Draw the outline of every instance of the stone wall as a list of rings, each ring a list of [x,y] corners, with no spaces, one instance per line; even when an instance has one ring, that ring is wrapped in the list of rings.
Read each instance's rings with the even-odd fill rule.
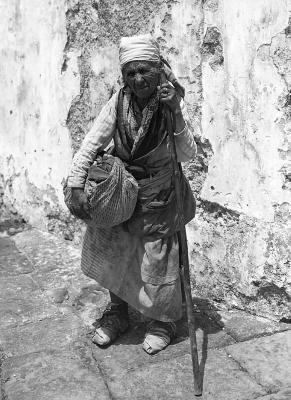
[[[119,37],[150,31],[156,35],[165,56],[186,89],[186,98],[190,115],[201,120],[203,137],[196,137],[199,148],[197,159],[185,165],[185,171],[197,198],[198,208],[197,217],[188,227],[189,243],[194,290],[197,296],[210,298],[214,303],[241,308],[277,319],[290,319],[291,273],[290,262],[291,232],[291,158],[290,135],[291,102],[290,85],[291,77],[290,52],[291,32],[290,17],[291,5],[287,0],[134,0],[130,2],[122,0],[47,0],[40,2],[33,0],[0,0],[2,44],[0,59],[0,86],[1,90],[0,113],[1,145],[0,166],[2,213],[16,212],[35,225],[78,241],[82,225],[71,218],[63,206],[61,181],[66,175],[72,157],[102,106],[118,87],[119,71],[117,60]]]

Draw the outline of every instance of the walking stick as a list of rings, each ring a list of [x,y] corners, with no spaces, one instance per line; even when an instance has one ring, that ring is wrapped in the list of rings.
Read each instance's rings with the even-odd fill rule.
[[[174,173],[174,182],[177,206],[180,232],[179,233],[179,243],[181,250],[181,272],[185,295],[186,303],[188,326],[189,333],[194,382],[194,392],[195,396],[202,396],[202,390],[199,368],[199,364],[197,348],[195,320],[192,301],[190,279],[189,267],[188,248],[183,209],[182,194],[180,184],[180,171],[177,156],[172,119],[170,109],[166,106],[166,120],[169,137],[169,144]]]

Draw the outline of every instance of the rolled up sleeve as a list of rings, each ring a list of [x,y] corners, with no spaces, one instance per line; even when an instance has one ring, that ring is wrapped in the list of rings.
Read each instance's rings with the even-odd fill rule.
[[[181,104],[181,109],[182,113],[185,123],[184,129],[180,132],[174,132],[177,154],[178,162],[184,162],[189,161],[194,158],[197,152],[197,146],[194,139],[195,133],[198,137],[200,134],[200,128],[199,123],[196,119],[190,120],[184,101],[182,99]]]

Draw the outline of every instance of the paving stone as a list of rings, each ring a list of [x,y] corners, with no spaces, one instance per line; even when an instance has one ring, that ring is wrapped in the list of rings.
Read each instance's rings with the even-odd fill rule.
[[[182,356],[190,353],[190,347],[188,333],[188,328],[184,318],[178,325],[177,336],[176,340],[165,350],[153,356],[150,356],[142,350],[142,344],[146,328],[145,324],[138,320],[131,320],[131,326],[128,332],[121,336],[117,341],[107,348],[101,348],[97,346],[93,346],[93,353],[95,358],[99,363],[102,369],[107,376],[117,376],[126,374],[128,370],[136,369],[148,364],[166,362],[174,357]],[[199,316],[196,320],[198,329],[196,333],[198,349],[204,354],[210,349],[224,347],[235,341],[232,338],[209,320]]]
[[[257,337],[268,334],[287,330],[291,328],[291,324],[281,323],[269,320],[265,318],[252,315],[242,311],[222,311],[218,313],[221,315],[221,321],[224,325],[224,329],[237,341],[243,341],[248,340],[252,338]]]
[[[29,298],[37,296],[41,296],[41,291],[39,287],[31,277],[26,275],[22,275],[18,276],[1,277],[0,286],[0,300],[11,299],[22,299]]]
[[[80,249],[74,247],[69,245],[62,239],[48,233],[40,231],[36,229],[30,229],[32,230],[22,232],[14,236],[13,239],[18,249],[23,252],[34,266],[37,271],[48,272],[56,269],[60,269],[67,266],[71,270],[79,268],[80,256]]]
[[[42,285],[43,295],[47,297],[52,303],[57,304],[62,309],[65,307],[72,307],[75,311],[82,319],[85,326],[92,329],[92,325],[96,319],[101,317],[104,309],[108,303],[108,291],[96,283],[95,280],[87,279],[81,271],[81,276],[74,271],[75,270],[70,271],[64,270],[54,270],[47,273],[35,272],[31,275],[34,281],[41,285]]]
[[[0,346],[10,358],[5,361],[6,390],[7,400],[93,399],[101,400],[110,398],[105,385],[89,357],[79,357],[88,345],[93,349],[94,358],[98,361],[116,400],[162,399],[193,399],[192,371],[187,326],[184,319],[179,325],[177,340],[164,351],[154,356],[147,355],[141,348],[145,327],[143,319],[132,319],[132,328],[113,345],[106,349],[82,342],[95,319],[99,318],[108,301],[107,292],[93,281],[84,276],[80,270],[80,249],[71,246],[63,240],[49,234],[34,229],[12,236],[18,250],[9,238],[0,238],[0,250],[4,249],[0,256]],[[203,400],[252,400],[257,397],[266,400],[286,400],[283,391],[270,396],[258,383],[265,385],[269,391],[278,391],[279,383],[286,386],[288,369],[285,362],[285,375],[278,372],[271,383],[265,377],[266,371],[265,362],[273,365],[273,353],[277,346],[282,354],[282,345],[271,344],[274,348],[268,356],[258,362],[257,375],[252,372],[251,351],[237,350],[235,340],[242,340],[290,328],[287,324],[277,324],[242,313],[224,315],[218,325],[199,314],[197,336],[203,371],[206,360]],[[247,353],[246,362],[235,361],[222,350],[215,349],[227,346],[229,354],[237,352],[242,359]],[[290,361],[290,346],[287,345],[285,360]],[[281,357],[276,357],[274,367],[281,363]],[[242,371],[239,364],[246,368],[247,372]],[[224,322],[225,330],[220,329]],[[74,315],[73,310],[80,318]]]
[[[269,395],[257,398],[256,400],[290,400],[291,398],[291,387],[287,388],[285,388],[276,393]]]
[[[50,271],[35,270],[31,275],[35,282],[36,282],[45,290],[51,290],[61,288],[67,288],[74,285],[74,281],[77,285],[77,278],[78,276],[73,268],[70,267],[70,265],[64,266],[61,265],[56,268]]]
[[[44,295],[48,297],[52,302],[60,304],[60,308],[72,305],[78,313],[87,327],[92,327],[93,322],[102,315],[102,311],[108,302],[107,298],[108,296],[107,291],[93,280],[85,276],[80,269],[80,249],[72,246],[62,239],[38,230],[34,229],[18,234],[13,238],[16,244],[24,253],[28,255],[35,268],[31,275],[32,279],[42,288]],[[66,293],[63,297],[56,293]]]
[[[35,280],[30,276],[33,274],[21,274],[17,276],[15,275],[9,274],[6,276],[1,276],[0,283],[0,318],[1,320],[0,331],[11,325],[22,324],[30,322],[35,322],[54,315],[59,312],[58,308],[54,305],[48,296],[45,296],[45,292]],[[19,255],[18,252],[15,256],[16,267],[19,260]],[[5,250],[9,251],[9,245]],[[41,283],[45,285],[45,281]]]
[[[5,360],[2,365],[2,377],[4,384],[4,390],[7,400],[98,400],[109,400],[110,398],[108,390],[99,371],[90,363],[85,363],[76,353],[69,351],[56,352],[50,351],[27,354],[20,357],[12,357]]]
[[[10,238],[0,238],[0,278],[10,276],[21,274],[25,274],[29,273],[33,271],[33,266],[29,261],[24,255],[20,253],[15,244]]]
[[[82,292],[82,290],[86,290],[87,287],[94,287],[94,289],[102,292],[107,293],[107,291],[99,285],[93,280],[88,278],[84,275],[80,269],[77,270],[68,266],[59,268],[48,272],[44,272],[40,270],[34,271],[31,275],[32,279],[39,285],[41,286],[44,291],[47,291],[49,296],[51,295],[51,291],[55,290],[64,289],[64,288],[68,290],[69,298],[74,299],[80,296]]]
[[[1,322],[0,327],[0,336],[9,326],[12,327],[13,326],[36,322],[46,318],[54,316],[59,313],[59,307],[56,306],[50,303],[45,299],[39,298],[34,298],[33,296],[29,299],[8,299],[5,301],[0,301],[0,318]]]
[[[30,323],[23,325],[14,327],[10,327],[0,331],[0,344],[7,356],[14,356],[49,349],[58,349],[67,346],[75,340],[80,335],[85,333],[82,330],[81,321],[79,318],[73,315],[69,316],[60,316],[57,318],[50,318],[34,323]]]
[[[75,248],[62,239],[38,230],[33,229],[28,232],[23,232],[15,236],[14,239],[19,248],[28,255],[35,267],[31,276],[36,283],[45,291],[50,298],[53,297],[55,302],[55,296],[51,294],[61,291],[68,291],[68,295],[72,302],[80,298],[87,289],[102,292],[107,293],[107,291],[93,280],[85,276],[80,269],[80,264],[81,252],[79,248]]]
[[[281,389],[283,387],[291,386],[291,331],[287,331],[245,342],[232,345],[226,348],[227,353],[231,355],[254,379],[269,390],[274,391]]]
[[[107,378],[107,383],[114,399],[123,400],[127,399],[142,400],[166,400],[170,399],[177,400],[194,400],[194,396],[192,367],[190,355],[186,355],[169,360],[166,362],[148,365],[133,371],[128,371],[125,380],[123,376],[115,376]],[[266,393],[259,385],[240,369],[238,365],[230,358],[226,354],[223,350],[212,350],[202,361],[202,366],[201,371],[204,378],[204,385],[202,400],[251,400]]]

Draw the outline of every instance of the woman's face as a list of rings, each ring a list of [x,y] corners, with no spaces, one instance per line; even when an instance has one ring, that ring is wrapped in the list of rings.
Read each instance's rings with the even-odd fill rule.
[[[130,88],[135,95],[139,98],[145,99],[150,97],[156,89],[159,83],[160,73],[159,66],[157,63],[146,61],[133,61],[126,64],[125,65],[122,70],[122,73],[124,81]]]

